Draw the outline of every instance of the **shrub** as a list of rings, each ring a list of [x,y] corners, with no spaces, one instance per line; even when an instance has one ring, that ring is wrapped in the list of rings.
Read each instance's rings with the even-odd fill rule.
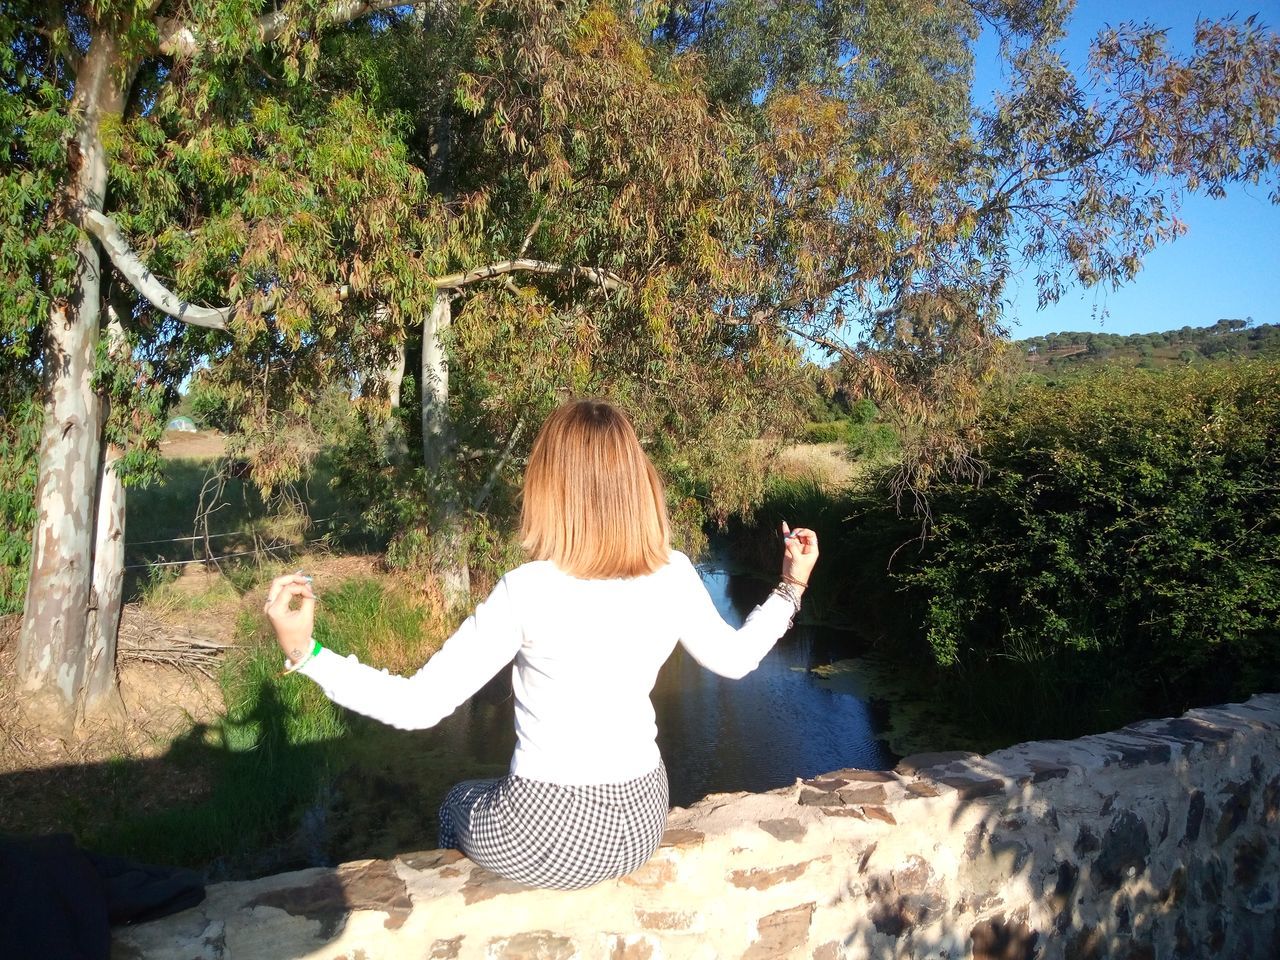
[[[802,436],[802,442],[811,444],[828,443],[848,443],[850,423],[844,419],[820,422],[812,422],[805,425]]]
[[[1130,719],[1138,713],[1177,713],[1197,703],[1220,701],[1280,685],[1280,565],[1280,462],[1280,366],[1258,362],[1180,368],[1163,373],[1106,372],[1053,386],[1027,385],[985,416],[983,453],[991,472],[982,486],[943,485],[933,497],[934,527],[929,547],[903,579],[923,601],[922,625],[936,663],[964,682],[953,685],[968,707],[993,719],[1021,712],[1020,726],[1061,735]]]
[[[31,537],[36,518],[34,497],[37,477],[37,458],[42,422],[41,406],[32,399],[24,399],[16,403],[11,412],[0,418],[0,615],[22,611],[29,572]]]

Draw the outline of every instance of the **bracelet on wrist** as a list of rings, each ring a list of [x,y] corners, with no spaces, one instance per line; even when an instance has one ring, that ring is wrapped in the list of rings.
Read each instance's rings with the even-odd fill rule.
[[[772,593],[782,597],[790,602],[796,611],[800,610],[802,593],[803,591],[802,586],[786,579],[784,579],[773,589]]]
[[[303,666],[316,656],[323,648],[319,641],[315,640],[309,652],[301,659],[295,663],[286,658],[284,668],[281,675],[285,675],[294,672]]]

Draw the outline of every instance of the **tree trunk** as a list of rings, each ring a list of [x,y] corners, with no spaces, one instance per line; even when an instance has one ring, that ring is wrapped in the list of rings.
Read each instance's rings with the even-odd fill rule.
[[[443,341],[451,322],[451,302],[448,292],[438,291],[423,331],[421,374],[421,409],[424,465],[429,475],[436,479],[440,497],[438,516],[432,539],[432,550],[444,600],[451,605],[461,605],[470,601],[470,586],[463,518],[452,476],[441,476],[442,467],[451,460],[454,450],[454,438],[448,404],[449,379],[448,360]]]
[[[25,707],[34,720],[68,731],[85,701],[89,653],[86,631],[91,594],[101,435],[100,399],[91,385],[99,333],[101,302],[101,266],[98,249],[86,234],[75,247],[78,260],[72,296],[52,303],[42,354],[44,413],[36,493],[37,522],[33,537],[31,570],[18,649],[17,670]],[[107,184],[107,167],[101,132],[105,119],[121,116],[132,72],[124,62],[117,37],[105,28],[94,35],[79,69],[70,111],[78,125],[70,149],[69,176],[64,199],[68,216],[77,217],[85,209],[102,210]]]
[[[82,716],[108,708],[121,708],[116,683],[116,660],[117,638],[122,606],[125,541],[126,491],[115,467],[123,455],[123,450],[113,443],[105,442],[99,462],[92,582],[85,640],[89,646],[84,695],[81,710]],[[117,359],[127,355],[128,348],[118,310],[109,304],[108,340],[110,355]],[[104,429],[110,414],[110,402],[104,398],[101,403],[100,422]]]
[[[441,466],[452,455],[453,439],[448,405],[449,387],[448,359],[442,340],[451,325],[451,303],[448,293],[438,291],[423,331],[421,370],[421,418],[424,464],[429,474],[438,474]]]
[[[408,457],[409,449],[405,436],[404,425],[400,416],[402,386],[407,364],[407,352],[405,344],[399,343],[395,359],[382,373],[387,384],[389,407],[389,416],[384,424],[381,443],[383,455],[391,464],[402,465]]]

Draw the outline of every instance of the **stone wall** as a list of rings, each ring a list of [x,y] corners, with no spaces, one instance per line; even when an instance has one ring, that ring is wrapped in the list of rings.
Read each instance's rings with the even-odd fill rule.
[[[487,873],[452,851],[435,851],[213,886],[204,905],[164,920],[118,933],[115,960],[459,958],[655,960],[659,958],[951,958],[1068,960],[1280,957],[1280,695],[1264,695],[1239,705],[1192,711],[1180,719],[1146,721],[1103,736],[1019,745],[990,755],[942,754],[908,757],[893,774],[846,769],[765,794],[715,795],[672,813],[663,846],[649,863],[628,877],[579,892],[529,891]]]

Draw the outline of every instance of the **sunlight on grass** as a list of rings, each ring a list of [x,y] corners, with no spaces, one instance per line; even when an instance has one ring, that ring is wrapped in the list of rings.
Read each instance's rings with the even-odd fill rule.
[[[164,761],[208,779],[207,789],[193,802],[129,817],[97,831],[85,823],[84,830],[101,849],[149,861],[204,866],[215,876],[238,875],[279,868],[289,857],[306,810],[324,804],[331,784],[364,750],[373,728],[330,702],[317,685],[297,676],[281,676],[283,658],[263,614],[255,606],[241,608],[235,629],[237,648],[229,655],[219,676],[226,712],[213,725],[196,725],[172,744]],[[322,593],[315,634],[324,645],[340,654],[355,653],[363,660],[404,674],[416,670],[441,643],[448,625],[418,601],[388,582],[365,578],[345,581]]]

